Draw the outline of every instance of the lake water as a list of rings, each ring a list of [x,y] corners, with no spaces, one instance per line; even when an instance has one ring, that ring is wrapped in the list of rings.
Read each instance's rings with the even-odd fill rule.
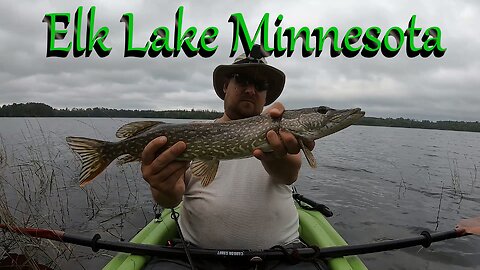
[[[317,141],[314,151],[319,168],[311,169],[305,162],[296,185],[299,192],[329,206],[335,214],[329,221],[350,244],[357,244],[415,236],[424,230],[436,231],[452,230],[460,219],[479,216],[480,212],[480,150],[480,133],[377,127],[352,126],[342,131]],[[19,225],[49,227],[87,235],[100,233],[103,239],[129,239],[142,227],[153,218],[153,204],[148,186],[141,177],[138,163],[125,166],[112,165],[91,184],[82,189],[76,181],[81,166],[64,141],[66,136],[84,136],[107,140],[114,139],[115,130],[123,124],[137,119],[77,118],[0,118],[0,195]],[[480,269],[480,238],[473,236],[433,243],[429,249],[418,247],[360,256],[370,269]],[[93,253],[87,248],[57,245],[54,250],[53,244],[44,241],[36,243],[42,248],[27,247],[28,252],[33,252],[44,260],[52,259],[63,269],[96,269],[104,265],[114,253],[105,252]],[[12,236],[0,234],[0,244],[5,245]],[[166,119],[167,122],[186,122],[182,120]]]

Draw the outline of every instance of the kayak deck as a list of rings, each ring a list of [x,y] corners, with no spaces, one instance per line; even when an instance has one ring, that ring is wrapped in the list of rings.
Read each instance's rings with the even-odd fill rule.
[[[300,221],[300,236],[304,242],[312,246],[317,246],[321,248],[327,247],[342,246],[348,245],[344,239],[340,235],[332,226],[322,214],[317,211],[309,210],[305,210],[297,207]],[[358,256],[344,256],[346,257],[332,258],[327,260],[329,268],[332,270],[367,270],[367,268]]]
[[[320,247],[343,246],[348,244],[345,241],[331,225],[323,215],[317,211],[307,210],[297,207],[300,221],[300,226],[299,230],[301,238],[309,245],[314,245]],[[158,245],[165,245],[168,240],[176,237],[177,231],[175,221],[170,217],[171,211],[166,209],[163,212],[159,221],[153,220],[129,241],[135,243]],[[127,253],[118,253],[102,270],[120,269],[127,270],[141,270],[149,260],[149,256],[132,255]],[[348,256],[344,257],[336,258],[326,260],[331,270],[366,270],[367,268],[357,256]]]

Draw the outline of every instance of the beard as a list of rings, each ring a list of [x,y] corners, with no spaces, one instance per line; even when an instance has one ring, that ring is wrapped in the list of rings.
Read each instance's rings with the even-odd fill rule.
[[[254,101],[242,100],[237,103],[229,106],[226,106],[225,111],[228,117],[232,120],[242,119],[259,115],[262,111],[263,107],[262,109],[257,103],[256,105]]]

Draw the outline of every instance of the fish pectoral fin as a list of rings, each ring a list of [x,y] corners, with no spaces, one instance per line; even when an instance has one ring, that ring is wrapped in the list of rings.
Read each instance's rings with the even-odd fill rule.
[[[206,161],[198,160],[193,160],[190,167],[191,169],[192,174],[196,177],[201,178],[201,183],[204,187],[210,184],[214,179],[218,170],[219,162],[218,160],[210,160]]]
[[[273,150],[271,146],[267,142],[263,144],[262,144],[257,147],[258,149],[262,150],[262,152],[266,153],[273,152]]]
[[[118,158],[117,164],[119,165],[123,165],[127,163],[138,161],[141,161],[141,157],[136,157],[132,155],[128,154],[122,157]]]
[[[302,139],[301,138],[297,138],[297,142],[298,141],[303,152],[311,168],[316,168],[316,161],[315,157],[314,157],[312,152],[305,146]]]
[[[119,138],[127,138],[132,137],[156,125],[161,124],[165,124],[165,122],[157,121],[138,121],[134,122],[128,123],[119,128],[116,133],[116,137]]]

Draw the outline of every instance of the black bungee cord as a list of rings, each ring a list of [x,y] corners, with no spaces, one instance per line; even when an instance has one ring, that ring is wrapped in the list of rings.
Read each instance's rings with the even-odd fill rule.
[[[178,221],[179,215],[179,213],[173,208],[171,208],[171,218],[175,221],[177,229],[179,235],[188,261],[192,270],[196,270],[192,259],[191,256],[189,248],[189,245],[185,240]]]

